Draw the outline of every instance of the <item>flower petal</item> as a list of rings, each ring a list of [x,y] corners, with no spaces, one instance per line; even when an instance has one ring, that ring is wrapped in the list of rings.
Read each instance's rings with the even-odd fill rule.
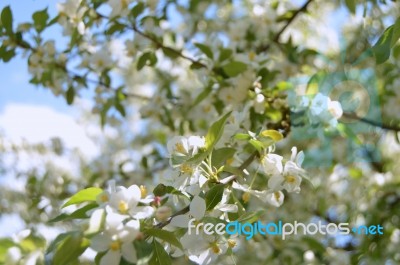
[[[137,256],[136,251],[132,243],[126,243],[122,244],[121,250],[123,258],[129,262],[134,263],[137,261]]]
[[[206,209],[206,204],[204,199],[198,196],[195,196],[190,204],[190,214],[195,218],[198,220],[200,220],[204,216]]]
[[[110,250],[101,258],[100,265],[117,265],[119,264],[121,259],[121,255],[120,251],[116,251]]]

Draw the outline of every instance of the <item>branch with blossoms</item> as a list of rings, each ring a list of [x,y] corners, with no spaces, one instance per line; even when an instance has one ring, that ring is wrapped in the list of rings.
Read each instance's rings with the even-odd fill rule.
[[[56,239],[49,251],[55,261],[63,254],[67,246],[76,240],[86,242],[78,253],[89,247],[97,252],[96,258],[100,264],[120,264],[121,261],[134,263],[146,260],[151,264],[156,264],[161,260],[168,263],[169,255],[176,257],[184,255],[194,262],[200,264],[207,264],[234,250],[240,239],[226,235],[216,235],[210,238],[203,233],[194,235],[188,227],[189,223],[202,221],[225,222],[237,220],[244,222],[251,216],[262,214],[246,210],[244,204],[248,204],[252,197],[257,198],[261,203],[277,207],[282,205],[285,197],[283,190],[289,193],[299,193],[302,179],[306,177],[305,171],[300,167],[304,158],[302,152],[298,153],[296,148],[292,148],[292,157],[288,160],[271,152],[275,143],[283,139],[283,134],[274,130],[264,130],[257,133],[236,133],[232,135],[230,131],[224,132],[224,128],[230,124],[229,117],[232,113],[228,113],[211,125],[206,137],[192,136],[175,136],[167,142],[168,156],[172,170],[167,176],[160,180],[160,184],[154,188],[152,195],[148,195],[147,187],[134,185],[127,187],[111,185],[108,190],[89,188],[81,191],[71,197],[62,207],[78,206],[74,213],[57,216],[53,221],[62,221],[66,219],[89,219],[86,230],[74,232],[77,239],[72,240],[68,235]],[[230,147],[217,147],[221,141],[224,142],[229,139],[242,142],[254,150],[245,160],[237,164],[240,160],[235,155],[238,149]],[[255,182],[258,174],[249,179],[248,172],[252,163],[258,157],[260,161],[257,166],[262,168],[268,179],[268,187],[256,187]],[[183,203],[188,205],[172,214],[172,206],[168,199],[173,199],[175,205]],[[176,233],[182,228],[186,230],[185,234]],[[237,192],[242,193],[241,200],[236,197]]]

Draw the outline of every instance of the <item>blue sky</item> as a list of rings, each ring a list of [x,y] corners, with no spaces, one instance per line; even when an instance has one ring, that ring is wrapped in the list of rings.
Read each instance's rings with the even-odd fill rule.
[[[49,90],[29,84],[30,75],[28,74],[26,58],[18,56],[6,64],[2,62],[0,64],[0,70],[2,83],[0,86],[0,112],[4,111],[5,106],[10,103],[17,103],[33,105],[49,106],[55,110],[67,113],[71,112],[72,108],[67,105],[64,98],[60,97],[56,98]],[[56,1],[46,0],[24,0],[20,1],[10,0],[1,0],[0,7],[2,10],[5,6],[10,5],[13,13],[14,23],[19,23],[29,21],[31,21],[32,12],[48,7],[51,15],[56,14]],[[46,34],[53,34],[60,35],[56,28],[50,31]]]

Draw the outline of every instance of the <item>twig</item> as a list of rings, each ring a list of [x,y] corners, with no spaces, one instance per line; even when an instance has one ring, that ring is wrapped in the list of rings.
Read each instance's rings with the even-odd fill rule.
[[[400,131],[400,127],[395,125],[384,124],[380,122],[376,121],[370,120],[369,119],[357,116],[357,114],[353,113],[343,113],[343,117],[350,118],[348,119],[358,120],[364,123],[377,127],[387,130],[398,132]]]
[[[284,32],[291,24],[297,16],[301,13],[306,11],[308,6],[313,0],[308,0],[305,4],[295,11],[292,16],[288,19],[287,23],[280,29],[273,39],[273,42],[278,43],[281,36]],[[270,47],[270,43],[266,45],[262,46],[257,49],[258,52],[263,52],[267,51]]]

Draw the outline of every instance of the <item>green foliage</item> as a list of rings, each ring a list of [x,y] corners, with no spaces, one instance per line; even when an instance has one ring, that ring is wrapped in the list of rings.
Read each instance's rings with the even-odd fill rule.
[[[180,195],[185,196],[183,193],[171,186],[167,186],[163,184],[159,184],[154,188],[153,193],[156,196],[163,196],[167,194]]]
[[[211,163],[213,166],[218,168],[224,164],[225,164],[226,160],[227,160],[233,157],[237,150],[234,148],[226,147],[222,147],[224,148],[220,148],[213,151],[212,155],[212,159]]]
[[[147,229],[144,231],[147,235],[158,238],[164,242],[166,242],[177,247],[181,249],[183,249],[182,245],[173,232],[168,231],[161,229],[151,228],[153,229]]]
[[[52,259],[51,264],[64,265],[70,265],[78,263],[78,258],[86,249],[89,245],[89,240],[83,237],[82,233],[78,232],[68,232],[70,233],[63,234],[57,237],[51,245],[50,245],[47,253],[54,252],[54,255]]]
[[[222,67],[223,71],[230,77],[234,77],[244,72],[247,68],[247,64],[244,63],[239,61],[232,61]]]
[[[375,45],[374,45],[372,49],[375,55],[376,59],[376,63],[379,64],[383,63],[389,59],[391,52],[391,50],[396,43],[400,37],[400,19],[397,19],[395,23],[386,29]]]
[[[357,13],[356,12],[356,0],[345,0],[345,3],[349,11],[353,14]]]
[[[49,17],[48,13],[47,8],[43,9],[43,10],[35,12],[32,16],[32,17],[34,24],[35,29],[40,33],[41,32],[46,28]]]
[[[7,238],[4,238],[0,239],[0,263],[4,263],[5,261],[6,256],[8,249],[16,245],[11,239]]]
[[[66,92],[66,100],[69,106],[70,105],[73,103],[75,96],[75,91],[73,87],[71,85]]]
[[[141,241],[135,240],[134,243],[135,248],[137,253],[137,257],[138,259],[136,265],[147,265],[153,255],[153,249],[152,244],[149,243],[145,241]]]
[[[2,25],[5,29],[7,34],[10,35],[14,34],[13,33],[13,17],[12,12],[10,6],[7,6],[2,10],[1,15],[1,19]]]
[[[153,242],[152,244],[154,248],[154,252],[149,262],[149,265],[169,265],[171,264],[171,260],[169,256],[166,252],[164,248],[157,240],[153,240]]]
[[[62,207],[63,208],[67,207],[67,206],[81,203],[86,202],[95,202],[98,195],[103,192],[103,190],[99,188],[92,187],[80,191],[71,197]]]
[[[94,203],[93,203],[86,205],[70,214],[63,213],[60,215],[50,220],[49,222],[55,222],[71,220],[76,219],[84,219],[88,218],[87,212],[90,210],[95,208],[99,206],[98,205]]]
[[[251,212],[247,212],[240,216],[237,220],[239,222],[244,223],[248,222],[249,223],[253,223],[259,220],[260,218],[265,212],[264,210],[258,210],[260,211]]]
[[[210,47],[206,45],[199,43],[195,43],[194,45],[205,54],[208,58],[213,59],[213,53]]]
[[[157,58],[154,52],[150,52],[150,51],[142,54],[139,58],[137,64],[137,70],[141,70],[144,66],[154,66],[157,62]]]
[[[206,136],[206,148],[207,150],[211,150],[219,140],[222,136],[224,129],[225,124],[231,112],[228,112],[228,113],[221,117],[219,120],[212,124]]]
[[[217,184],[214,186],[205,194],[206,208],[207,211],[212,210],[222,199],[223,194],[224,190],[224,184]]]

